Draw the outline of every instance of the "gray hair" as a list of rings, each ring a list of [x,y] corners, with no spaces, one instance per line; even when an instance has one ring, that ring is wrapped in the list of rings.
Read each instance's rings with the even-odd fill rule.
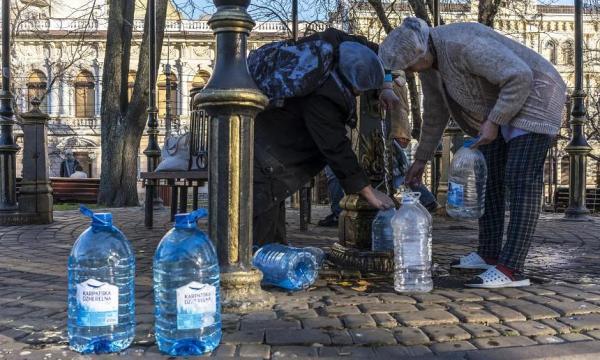
[[[379,48],[379,55],[387,68],[393,70],[405,70],[416,63],[427,53],[430,28],[426,22],[416,17],[406,17],[400,27],[399,27],[390,32]]]

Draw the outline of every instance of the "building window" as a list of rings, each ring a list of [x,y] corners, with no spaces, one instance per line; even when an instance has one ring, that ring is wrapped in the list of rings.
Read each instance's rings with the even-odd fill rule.
[[[547,42],[545,47],[546,53],[546,55],[548,59],[552,64],[557,65],[558,57],[558,48],[557,43],[553,40]]]
[[[31,74],[29,75],[27,83],[27,108],[30,112],[32,109],[31,101],[35,98],[41,100],[40,109],[42,112],[47,113],[47,81],[46,75],[42,71],[38,70],[33,70]]]
[[[164,117],[166,113],[167,97],[167,76],[163,73],[159,75],[158,82],[158,117]],[[169,102],[171,110],[171,115],[178,115],[177,106],[177,96],[178,82],[177,77],[172,71],[169,75],[169,88],[170,92],[169,97]]]
[[[562,60],[563,64],[568,65],[573,65],[574,63],[574,54],[573,43],[570,41],[566,42],[562,45]]]
[[[136,75],[136,71],[132,70],[130,70],[128,74],[128,99],[130,102],[133,92],[135,83]]]
[[[90,118],[95,117],[95,83],[93,75],[89,71],[85,71],[80,72],[75,81],[75,116],[81,118]]]
[[[210,75],[207,71],[201,70],[200,69],[194,77],[190,86],[191,89],[203,89],[206,85],[210,77]]]

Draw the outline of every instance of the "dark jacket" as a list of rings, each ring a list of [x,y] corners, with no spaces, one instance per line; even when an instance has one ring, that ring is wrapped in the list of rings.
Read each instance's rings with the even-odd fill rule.
[[[344,92],[334,74],[309,96],[286,99],[283,107],[266,109],[256,117],[255,140],[255,165],[262,174],[255,174],[255,177],[268,176],[280,180],[282,189],[273,196],[280,198],[288,196],[321,171],[327,163],[331,167],[346,193],[356,193],[369,184],[369,180],[359,164],[347,135],[347,125],[351,125],[356,109],[354,100],[350,101]],[[330,42],[336,48],[343,41],[355,41],[368,46],[377,53],[377,45],[369,42],[363,37],[349,35],[334,29],[329,29],[324,32],[315,34],[299,41],[306,41],[317,38]]]

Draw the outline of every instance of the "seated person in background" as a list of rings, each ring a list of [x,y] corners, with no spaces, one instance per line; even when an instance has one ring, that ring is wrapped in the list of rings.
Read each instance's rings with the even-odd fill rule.
[[[83,169],[79,164],[75,166],[75,172],[68,177],[73,178],[83,179],[88,178],[88,177],[87,173],[83,171]]]

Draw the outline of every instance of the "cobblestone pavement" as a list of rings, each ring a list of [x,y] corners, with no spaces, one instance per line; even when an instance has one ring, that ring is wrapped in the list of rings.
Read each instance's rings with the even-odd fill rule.
[[[290,294],[269,288],[276,297],[276,305],[270,310],[243,316],[232,314],[223,314],[224,338],[212,357],[279,358],[309,357],[394,358],[413,356],[425,359],[437,354],[445,358],[494,359],[534,358],[534,354],[553,354],[569,360],[576,354],[588,354],[590,359],[600,357],[600,219],[587,223],[561,222],[558,216],[544,216],[539,225],[528,264],[528,273],[535,279],[535,285],[524,289],[468,290],[460,287],[465,275],[448,271],[448,262],[457,255],[473,250],[476,245],[477,225],[436,217],[434,233],[434,256],[436,264],[436,290],[429,294],[399,295],[392,291],[389,277],[359,276],[351,271],[323,270],[321,279],[308,291]],[[69,251],[78,234],[88,226],[87,220],[74,211],[55,212],[55,222],[48,226],[0,227],[0,359],[87,359],[68,350],[65,327],[66,313],[66,264]],[[157,243],[169,227],[166,211],[158,212],[155,230],[143,228],[143,211],[138,208],[113,210],[116,223],[131,240],[137,254],[136,307],[137,333],[135,344],[120,357],[162,358],[154,342],[151,278],[151,261]],[[306,232],[298,232],[298,214],[291,210],[288,214],[290,238],[295,245],[316,245],[326,248],[336,241],[336,229],[312,227]],[[326,208],[314,208],[313,223],[327,214]]]

